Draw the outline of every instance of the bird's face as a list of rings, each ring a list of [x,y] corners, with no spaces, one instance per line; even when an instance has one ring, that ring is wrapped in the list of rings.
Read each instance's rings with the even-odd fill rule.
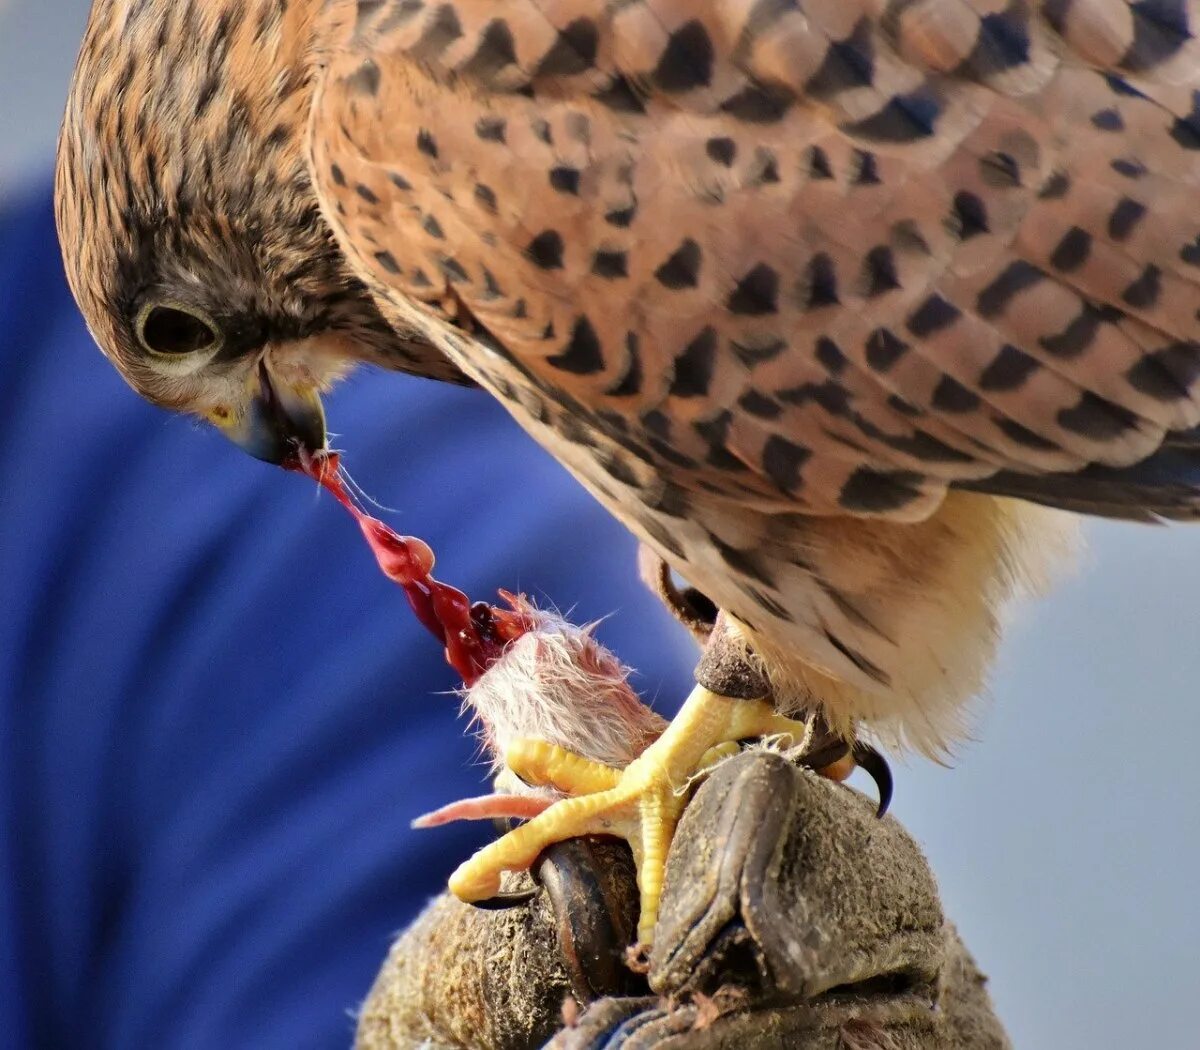
[[[60,138],[56,178],[56,213],[68,280],[96,341],[130,385],[154,403],[207,420],[257,458],[281,463],[295,449],[323,448],[326,434],[319,394],[359,360],[442,379],[462,381],[456,368],[416,337],[396,332],[384,321],[367,290],[350,270],[320,211],[308,172],[304,138],[311,99],[311,42],[321,4],[310,0],[282,6],[274,0],[217,0],[206,4],[97,0],[80,53]]]
[[[285,241],[226,216],[227,202],[191,201],[183,216],[155,224],[134,208],[109,217],[113,225],[72,223],[64,214],[66,195],[60,198],[60,229],[71,282],[92,334],[123,377],[150,402],[206,420],[256,458],[279,464],[301,450],[312,452],[325,446],[325,424],[320,395],[374,344],[384,344],[395,338],[378,316],[361,286],[344,272],[335,248],[317,238],[299,258]],[[315,210],[308,221],[322,227]]]

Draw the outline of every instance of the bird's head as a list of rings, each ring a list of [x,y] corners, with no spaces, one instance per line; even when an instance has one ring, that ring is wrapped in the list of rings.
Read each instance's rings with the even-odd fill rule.
[[[312,44],[322,5],[312,0],[285,5],[272,0],[176,3],[159,0],[98,0],[92,12],[72,84],[60,139],[56,175],[56,215],[68,280],[96,342],[131,386],[154,403],[204,418],[257,458],[280,463],[297,447],[319,450],[326,440],[320,393],[359,360],[452,381],[462,378],[448,361],[414,336],[399,334],[384,321],[368,291],[350,270],[320,210],[308,172],[306,134],[315,64]]]

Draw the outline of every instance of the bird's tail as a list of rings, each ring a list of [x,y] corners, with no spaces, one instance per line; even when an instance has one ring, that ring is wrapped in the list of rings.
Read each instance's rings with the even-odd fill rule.
[[[1018,498],[1074,512],[1116,519],[1148,522],[1200,520],[1200,427],[1170,434],[1158,450],[1142,461],[1125,467],[1090,466],[1074,473],[1031,475],[1003,472],[988,478],[960,484],[964,488]]]

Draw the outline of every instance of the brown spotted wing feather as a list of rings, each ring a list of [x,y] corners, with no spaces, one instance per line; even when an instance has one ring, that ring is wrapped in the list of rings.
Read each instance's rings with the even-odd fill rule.
[[[517,368],[680,483],[811,512],[923,518],[953,483],[1017,490],[1034,498],[1054,495],[1046,475],[1129,467],[1155,455],[1169,435],[1199,424],[1200,177],[1200,53],[1192,32],[1197,5],[1176,0],[1007,0],[458,0],[337,3],[336,45],[315,124],[316,175],[355,254],[377,283],[442,315],[469,317]],[[1071,498],[1087,508],[1087,486],[1076,480]]]

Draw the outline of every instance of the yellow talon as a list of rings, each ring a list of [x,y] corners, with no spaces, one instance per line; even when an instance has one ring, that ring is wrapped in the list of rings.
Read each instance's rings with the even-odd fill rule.
[[[615,787],[621,776],[620,770],[582,757],[554,744],[542,740],[519,738],[511,743],[505,752],[505,763],[516,775],[530,784],[538,786],[549,785],[567,794],[590,794]]]
[[[702,775],[711,771],[719,762],[740,752],[740,746],[734,741],[728,741],[711,747],[702,758],[697,774]]]
[[[449,890],[467,903],[496,895],[502,870],[526,870],[549,844],[582,835],[607,834],[623,837],[631,847],[637,870],[641,908],[638,935],[642,944],[652,943],[667,858],[675,830],[695,780],[737,750],[737,740],[780,735],[803,744],[810,729],[806,724],[779,716],[768,702],[729,699],[697,686],[661,737],[622,771],[591,761],[545,741],[522,739],[512,742],[506,753],[506,764],[528,783],[552,786],[570,796],[476,853],[451,875]]]

